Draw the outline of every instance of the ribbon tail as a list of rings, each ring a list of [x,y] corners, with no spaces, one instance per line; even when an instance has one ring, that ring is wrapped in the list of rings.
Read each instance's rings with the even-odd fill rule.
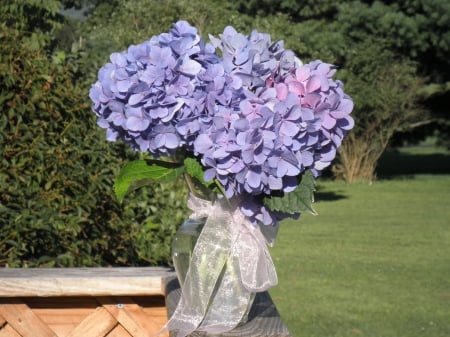
[[[254,292],[263,292],[278,284],[278,280],[275,267],[268,248],[265,238],[261,232],[259,226],[255,227],[249,223],[247,227],[248,231],[241,233],[239,240],[240,244],[237,246],[238,250],[239,262],[242,282],[247,289]]]
[[[211,334],[220,334],[231,330],[238,326],[248,311],[250,301],[253,293],[245,287],[240,280],[239,263],[239,259],[235,256],[231,255],[226,264],[222,277],[214,295],[211,300],[210,306],[204,320],[198,330],[207,332]]]
[[[205,208],[209,214],[208,218],[194,248],[192,255],[190,265],[182,289],[180,301],[174,313],[167,324],[171,331],[178,331],[177,337],[184,337],[197,329],[203,321],[208,309],[211,297],[213,297],[216,285],[220,280],[221,275],[229,255],[232,239],[231,227],[228,214],[220,203],[213,206],[208,202],[205,203],[201,202],[197,209],[193,206],[195,212],[199,214],[204,214]],[[191,197],[189,201],[194,201],[189,205],[192,206],[200,199],[196,200]]]

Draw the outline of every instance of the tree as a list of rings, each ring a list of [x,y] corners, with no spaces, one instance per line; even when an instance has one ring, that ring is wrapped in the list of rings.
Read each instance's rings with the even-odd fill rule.
[[[388,49],[395,53],[399,59],[408,59],[417,63],[417,75],[423,79],[422,84],[416,99],[424,108],[428,112],[419,120],[409,124],[409,128],[403,125],[394,136],[396,144],[401,144],[403,140],[419,140],[428,135],[438,135],[442,143],[450,145],[450,113],[446,103],[450,100],[450,60],[448,56],[450,49],[450,3],[445,0],[405,0],[396,2],[386,1],[361,1],[343,4],[340,8],[338,19],[342,24],[343,34],[352,42],[358,42],[366,40],[368,36],[374,37]]]
[[[394,53],[380,45],[369,40],[353,46],[351,51],[359,56],[347,59],[343,76],[346,84],[346,90],[354,100],[356,111],[354,115],[356,127],[349,134],[344,145],[339,150],[339,162],[332,167],[335,174],[350,182],[359,179],[371,181],[376,177],[376,168],[378,160],[389,145],[394,134],[400,130],[409,129],[411,124],[423,119],[424,112],[418,104],[419,92],[422,85],[422,79],[416,75],[416,64],[409,60],[400,60]]]

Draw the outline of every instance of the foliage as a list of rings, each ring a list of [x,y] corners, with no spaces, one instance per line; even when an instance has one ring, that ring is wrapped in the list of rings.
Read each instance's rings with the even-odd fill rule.
[[[445,0],[409,0],[397,2],[385,1],[355,2],[342,4],[339,16],[343,31],[349,38],[355,41],[364,41],[369,36],[375,37],[387,43],[386,47],[399,54],[421,63],[420,74],[431,76],[432,82],[450,81],[448,52],[450,51],[450,35],[449,31],[450,9],[450,3]]]
[[[164,162],[153,160],[137,160],[135,161],[127,162],[120,171],[115,182],[114,189],[118,200],[122,202],[125,195],[130,192],[150,183],[163,182],[174,180],[183,172],[183,167],[178,165],[172,165],[168,162]]]
[[[332,17],[338,10],[339,1],[327,0],[318,1],[310,0],[302,0],[298,1],[294,0],[238,0],[233,2],[237,9],[242,12],[250,15],[255,14],[259,16],[275,15],[281,13],[288,15],[290,19],[290,21],[297,22],[310,19]]]
[[[104,141],[104,136],[95,128],[95,118],[90,111],[86,92],[73,81],[74,70],[65,53],[59,52],[51,55],[45,46],[32,41],[48,41],[46,33],[36,32],[32,33],[0,25],[0,40],[2,47],[0,51],[0,154],[1,158],[0,175],[0,265],[13,267],[52,266],[137,265],[170,264],[169,242],[177,226],[184,218],[183,190],[178,182],[165,186],[157,186],[142,192],[123,207],[118,204],[111,188],[117,167],[121,165],[121,158],[133,158],[137,155],[125,152],[123,147],[113,147]]]
[[[293,191],[280,196],[272,196],[268,198],[264,199],[264,203],[272,210],[287,212],[294,214],[300,212],[308,212],[314,215],[317,215],[317,213],[312,206],[314,200],[314,196],[315,186],[316,186],[314,177],[311,171],[306,171],[302,176],[301,181],[298,187]]]
[[[0,11],[2,18],[2,22],[6,27],[27,33],[40,33],[45,35],[49,35],[55,31],[62,23],[63,19],[62,15],[58,13],[60,8],[60,1],[56,0],[49,0],[45,2],[32,0],[14,1],[16,0],[3,0]]]
[[[450,3],[445,0],[410,0],[398,2],[384,1],[355,2],[342,5],[338,17],[343,33],[352,41],[361,42],[372,36],[373,41],[394,53],[400,59],[409,59],[417,64],[417,75],[423,79],[416,101],[420,103],[428,113],[424,114],[420,120],[410,125],[409,129],[403,128],[394,135],[396,145],[397,144],[421,140],[428,135],[438,135],[441,143],[449,144],[450,140],[449,135],[450,124],[449,112],[445,102],[450,99],[450,60],[448,56],[450,49]]]

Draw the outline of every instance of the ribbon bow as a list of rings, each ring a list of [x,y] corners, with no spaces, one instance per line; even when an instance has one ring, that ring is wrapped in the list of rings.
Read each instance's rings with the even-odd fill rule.
[[[264,291],[277,284],[277,277],[274,265],[268,250],[266,240],[259,227],[252,224],[242,213],[237,206],[232,207],[227,204],[225,199],[220,199],[214,204],[208,201],[189,195],[188,206],[193,212],[190,218],[208,218],[194,248],[189,269],[182,287],[181,298],[175,311],[166,326],[169,330],[178,332],[177,337],[184,337],[195,331],[203,331],[213,334],[219,334],[233,329],[239,324],[247,310],[252,293]]]

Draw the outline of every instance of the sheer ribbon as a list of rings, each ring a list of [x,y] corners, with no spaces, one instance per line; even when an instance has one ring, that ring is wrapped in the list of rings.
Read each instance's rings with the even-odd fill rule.
[[[219,334],[231,330],[237,326],[246,312],[252,293],[264,291],[277,284],[277,277],[274,265],[268,250],[266,239],[258,226],[254,226],[242,213],[237,206],[230,206],[225,199],[220,199],[214,204],[208,201],[189,195],[188,206],[193,212],[191,218],[208,218],[199,237],[192,256],[191,263],[182,288],[181,298],[175,311],[165,327],[172,331],[177,331],[177,337],[184,337],[195,331],[203,331],[213,334]]]

